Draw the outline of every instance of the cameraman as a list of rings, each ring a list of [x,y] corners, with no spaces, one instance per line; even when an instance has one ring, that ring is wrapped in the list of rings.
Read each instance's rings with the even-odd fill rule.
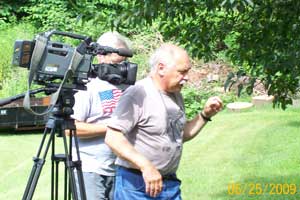
[[[73,119],[74,117],[77,132],[80,156],[82,163],[82,168],[86,193],[88,200],[112,199],[113,195],[115,170],[114,162],[116,157],[108,146],[104,143],[104,139],[106,131],[106,124],[112,113],[122,93],[122,91],[112,84],[97,77],[94,77],[87,85],[87,91],[80,91],[75,94],[75,101]],[[103,46],[107,46],[118,49],[123,48],[129,50],[129,46],[125,37],[116,32],[106,32],[98,39],[97,43]],[[127,59],[115,53],[104,55],[97,55],[98,63],[115,64],[119,63]],[[73,150],[75,153],[75,149],[73,145]]]

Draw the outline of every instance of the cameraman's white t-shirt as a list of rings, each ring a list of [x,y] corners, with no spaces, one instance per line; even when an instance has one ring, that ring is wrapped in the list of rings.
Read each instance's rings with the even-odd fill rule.
[[[78,121],[89,123],[99,123],[106,124],[112,113],[122,93],[122,91],[115,86],[106,81],[101,80],[98,78],[94,78],[86,85],[88,90],[84,91],[80,91],[75,94],[74,114],[71,116]],[[114,162],[116,157],[108,146],[104,143],[104,137],[82,138],[78,137],[79,149],[80,154],[80,158],[82,162],[82,172],[94,172],[103,175],[109,176],[113,176],[115,171]],[[74,145],[73,146],[73,156],[76,155]],[[74,156],[74,159],[77,159],[76,156]]]

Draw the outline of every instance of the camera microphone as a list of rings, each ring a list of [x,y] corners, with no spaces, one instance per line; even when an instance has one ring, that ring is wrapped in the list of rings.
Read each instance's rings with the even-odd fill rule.
[[[107,46],[102,46],[97,43],[91,43],[92,51],[93,49],[93,54],[98,54],[105,55],[109,53],[116,53],[121,56],[127,57],[131,57],[133,56],[133,52],[131,50],[123,48],[114,48]]]
[[[128,49],[123,48],[119,48],[117,54],[118,52],[118,55],[126,57],[132,57],[133,55],[132,51]]]

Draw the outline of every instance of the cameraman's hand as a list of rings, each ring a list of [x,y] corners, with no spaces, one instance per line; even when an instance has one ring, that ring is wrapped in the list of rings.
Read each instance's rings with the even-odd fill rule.
[[[142,169],[141,169],[146,188],[146,193],[150,195],[151,197],[155,197],[162,191],[162,187],[163,183],[162,177],[159,171],[151,164],[147,166],[146,166]]]
[[[210,118],[215,115],[220,111],[221,111],[223,107],[223,103],[221,99],[217,96],[213,96],[215,97],[210,97],[207,101],[202,112],[203,112],[203,113],[206,117]]]

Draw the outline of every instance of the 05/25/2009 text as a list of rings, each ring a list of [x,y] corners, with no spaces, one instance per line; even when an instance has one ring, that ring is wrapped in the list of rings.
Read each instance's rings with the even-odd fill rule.
[[[297,185],[293,183],[229,183],[228,186],[228,195],[295,195],[297,192]]]

